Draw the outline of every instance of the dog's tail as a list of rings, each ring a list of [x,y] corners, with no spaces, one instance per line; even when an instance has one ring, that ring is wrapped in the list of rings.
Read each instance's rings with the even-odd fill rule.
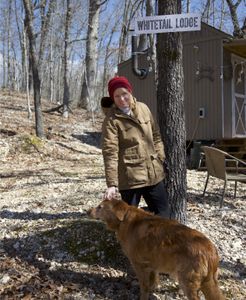
[[[201,291],[202,291],[204,295],[206,300],[225,300],[225,298],[222,293],[219,287],[218,282],[218,266],[219,260],[218,255],[216,255],[212,258],[212,256],[209,265],[209,270],[207,278],[202,282],[201,287]],[[216,253],[217,254],[217,250]]]

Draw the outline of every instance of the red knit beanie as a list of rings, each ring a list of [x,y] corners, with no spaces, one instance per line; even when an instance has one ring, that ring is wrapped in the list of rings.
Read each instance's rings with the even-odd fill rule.
[[[126,77],[120,76],[119,76],[112,78],[108,83],[108,91],[110,96],[112,100],[114,99],[113,97],[114,91],[118,88],[126,88],[131,94],[132,92],[132,87],[130,83]]]

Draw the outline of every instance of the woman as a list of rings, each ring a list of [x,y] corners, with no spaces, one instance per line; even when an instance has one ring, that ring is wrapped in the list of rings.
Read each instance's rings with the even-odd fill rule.
[[[109,81],[108,86],[109,97],[102,98],[101,104],[106,116],[103,123],[102,134],[102,151],[104,160],[107,189],[105,193],[104,198],[109,200],[115,197],[118,189],[123,200],[131,205],[138,206],[142,195],[148,206],[149,211],[164,217],[169,217],[169,207],[165,188],[163,182],[164,176],[163,163],[165,158],[164,149],[159,130],[148,107],[143,103],[137,101],[132,94],[132,87],[129,81],[124,77],[114,77]]]

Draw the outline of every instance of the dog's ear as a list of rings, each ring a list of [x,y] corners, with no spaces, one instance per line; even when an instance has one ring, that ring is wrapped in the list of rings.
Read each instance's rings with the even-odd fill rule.
[[[127,212],[128,208],[128,203],[127,205],[124,201],[120,200],[111,200],[113,203],[113,208],[112,208],[115,214],[115,215],[119,221],[123,221]]]
[[[120,220],[118,221],[123,221],[126,213],[126,211],[121,210],[116,212],[116,217]]]

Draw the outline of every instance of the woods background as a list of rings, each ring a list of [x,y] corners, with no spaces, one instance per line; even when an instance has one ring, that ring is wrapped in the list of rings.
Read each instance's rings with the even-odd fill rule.
[[[108,79],[114,75],[117,70],[117,64],[130,57],[131,53],[130,45],[132,32],[130,30],[132,20],[138,16],[157,14],[157,1],[149,0],[44,0],[37,1],[23,0],[3,0],[0,5],[0,81],[1,87],[28,93],[33,93],[34,82],[40,86],[41,97],[62,105],[63,116],[67,117],[69,112],[69,106],[74,105],[93,111],[98,110],[99,106],[99,99],[107,93],[105,89]],[[245,0],[205,0],[201,1],[191,0],[182,1],[182,12],[192,12],[201,13],[203,21],[219,29],[238,37],[243,37],[243,27],[245,20]],[[141,35],[138,47],[142,49],[151,44],[151,38]],[[28,102],[29,118],[31,113],[29,100]]]
[[[27,95],[27,118],[32,119],[32,110],[35,114],[35,125],[36,135],[40,138],[44,138],[47,133],[43,123],[41,99],[45,98],[55,106],[50,110],[59,112],[66,119],[74,107],[82,108],[93,113],[99,110],[101,97],[107,93],[106,87],[109,78],[113,77],[117,72],[117,64],[131,57],[131,37],[133,33],[132,26],[134,19],[139,16],[179,14],[193,12],[200,13],[203,21],[219,29],[230,33],[236,38],[245,38],[245,0],[208,0],[204,1],[190,0],[183,1],[179,0],[162,1],[146,0],[46,0],[33,1],[29,0],[10,0],[1,2],[0,62],[1,86],[8,89],[23,92]],[[171,212],[172,217],[186,223],[186,161],[185,140],[186,142],[184,107],[182,44],[182,34],[178,32],[160,35],[142,35],[138,37],[137,51],[142,51],[148,48],[153,50],[151,57],[153,69],[162,80],[158,82],[158,116],[161,134],[163,139],[167,155],[166,162],[167,175],[166,179],[169,202],[172,203]],[[170,60],[165,53],[172,53],[176,53]],[[34,109],[30,99],[31,93],[34,100]],[[170,133],[169,128],[175,129]]]

